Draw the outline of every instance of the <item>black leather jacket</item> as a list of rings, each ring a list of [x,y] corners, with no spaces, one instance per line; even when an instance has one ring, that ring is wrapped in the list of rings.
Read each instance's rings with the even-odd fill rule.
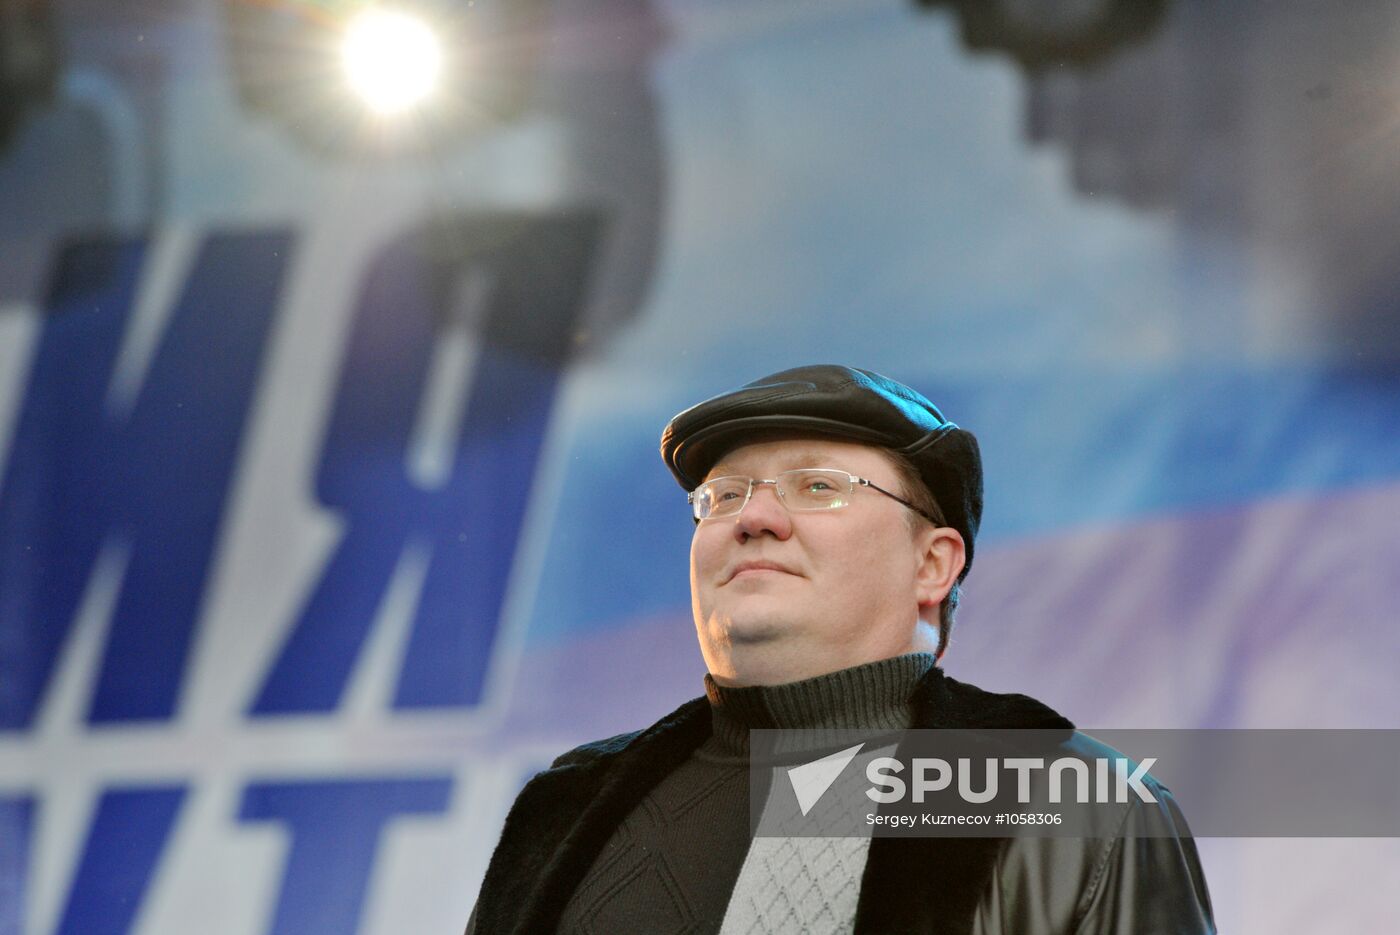
[[[1154,782],[1157,805],[1135,801],[1105,815],[1102,835],[1083,838],[1020,837],[1002,838],[878,837],[871,841],[854,922],[854,933],[938,933],[942,935],[1109,935],[1200,935],[1215,931],[1207,889],[1192,839],[1169,791]],[[647,729],[588,744],[566,753],[526,785],[509,813],[468,927],[469,935],[554,932],[569,898],[618,824],[662,778],[687,758],[711,732],[708,700],[698,697]],[[922,678],[910,699],[916,728],[1064,730],[1069,749],[1092,747],[1096,742],[1072,731],[1071,723],[1041,703],[1022,695],[989,693],[953,679],[934,667]],[[1153,836],[1135,836],[1127,831],[1143,820],[1159,825]]]

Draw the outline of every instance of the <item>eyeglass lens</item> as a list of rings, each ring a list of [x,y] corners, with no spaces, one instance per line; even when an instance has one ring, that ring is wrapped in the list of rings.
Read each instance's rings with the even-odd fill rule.
[[[788,510],[807,511],[840,508],[849,504],[853,486],[849,475],[841,472],[818,469],[799,469],[780,473],[775,479],[780,499]],[[697,518],[729,515],[739,512],[747,503],[751,481],[749,477],[733,476],[714,479],[697,488],[694,500]]]

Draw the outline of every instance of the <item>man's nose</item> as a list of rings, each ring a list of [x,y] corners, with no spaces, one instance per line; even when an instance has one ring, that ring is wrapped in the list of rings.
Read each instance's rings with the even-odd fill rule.
[[[774,484],[755,484],[751,497],[736,518],[735,531],[736,538],[742,542],[752,537],[768,533],[779,539],[786,539],[791,533],[791,516],[781,501]]]

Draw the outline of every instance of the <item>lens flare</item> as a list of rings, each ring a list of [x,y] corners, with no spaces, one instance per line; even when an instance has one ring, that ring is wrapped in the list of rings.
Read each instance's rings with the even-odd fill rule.
[[[347,26],[342,47],[342,63],[350,85],[372,110],[387,115],[402,112],[421,104],[435,88],[442,66],[442,49],[440,41],[426,21],[412,14],[376,7],[358,14]]]

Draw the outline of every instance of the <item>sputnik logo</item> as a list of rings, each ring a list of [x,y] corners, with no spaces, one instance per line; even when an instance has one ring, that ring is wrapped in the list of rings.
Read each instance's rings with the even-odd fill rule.
[[[803,816],[807,816],[810,810],[841,774],[865,744],[861,743],[811,762],[788,770],[788,775]]]

